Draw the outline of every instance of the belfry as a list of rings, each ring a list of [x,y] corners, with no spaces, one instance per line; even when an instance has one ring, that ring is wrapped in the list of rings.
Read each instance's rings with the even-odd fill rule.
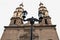
[[[56,29],[56,25],[53,25],[51,21],[51,17],[49,16],[47,8],[42,4],[44,3],[40,3],[39,6],[38,11],[38,15],[39,19],[34,18],[34,17],[26,19],[25,19],[27,14],[29,13],[25,10],[24,10],[23,6],[24,7],[23,3],[18,6],[20,7],[17,7],[13,14],[13,17],[12,15],[11,20],[9,26],[4,26],[5,29],[4,30],[3,34],[1,38],[1,40],[59,40]],[[28,21],[25,25],[23,21]],[[33,22],[37,21],[38,23],[37,24]]]

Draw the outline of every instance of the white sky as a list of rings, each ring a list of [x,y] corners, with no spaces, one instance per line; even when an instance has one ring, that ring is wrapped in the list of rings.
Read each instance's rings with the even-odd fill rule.
[[[38,16],[37,17],[39,4],[41,1],[47,8],[49,12],[49,14],[52,18],[51,21],[52,19],[52,24],[56,24],[57,26],[56,25],[58,35],[60,39],[60,0],[0,0],[0,39],[2,35],[4,30],[4,26],[8,26],[10,22],[10,18],[12,17],[13,13],[17,6],[18,7],[20,3],[21,5],[22,1],[24,5],[24,9],[26,9],[27,10],[29,14],[28,13],[28,17],[34,16],[36,19]]]

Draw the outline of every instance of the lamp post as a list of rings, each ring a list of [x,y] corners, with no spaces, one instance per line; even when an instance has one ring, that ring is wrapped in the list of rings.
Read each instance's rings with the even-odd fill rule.
[[[40,15],[39,19],[37,19],[33,17],[26,19],[25,20],[27,13],[27,11],[23,11],[23,21],[30,21],[31,26],[30,31],[30,40],[34,39],[33,38],[33,25],[35,21],[38,21],[40,23],[41,22],[43,17],[41,16],[42,14],[41,15],[39,14]]]

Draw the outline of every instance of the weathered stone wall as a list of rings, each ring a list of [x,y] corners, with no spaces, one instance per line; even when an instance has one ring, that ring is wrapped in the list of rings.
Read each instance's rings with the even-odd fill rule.
[[[7,28],[5,29],[3,34],[1,40],[30,40],[30,27],[24,27],[22,28]],[[57,32],[56,31],[55,27],[33,27],[33,40],[58,40]]]

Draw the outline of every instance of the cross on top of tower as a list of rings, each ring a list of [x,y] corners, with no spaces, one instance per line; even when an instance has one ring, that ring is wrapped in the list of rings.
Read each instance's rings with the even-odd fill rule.
[[[15,8],[18,9],[23,9],[23,5],[24,6],[22,2],[19,6],[20,7]]]
[[[40,2],[39,6],[43,5],[44,4]]]
[[[22,7],[24,6],[22,2],[19,6],[23,6]]]

